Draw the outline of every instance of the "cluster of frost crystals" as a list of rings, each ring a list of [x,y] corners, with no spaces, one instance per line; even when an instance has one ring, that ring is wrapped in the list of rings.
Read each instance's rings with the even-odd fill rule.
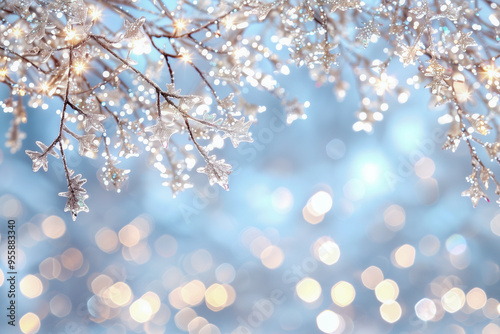
[[[446,114],[439,118],[439,124],[449,124],[448,138],[442,148],[455,150],[461,145],[465,146],[471,157],[473,172],[467,179],[473,186],[462,194],[470,197],[475,207],[481,197],[489,201],[486,191],[492,182],[497,187],[496,194],[500,195],[499,183],[483,156],[489,157],[494,164],[500,163],[500,150],[499,101],[500,77],[498,44],[500,40],[500,4],[489,1],[456,1],[446,0],[434,1],[422,0],[365,2],[346,0],[313,0],[309,1],[274,1],[271,11],[264,3],[256,2],[256,14],[264,12],[267,20],[279,25],[274,40],[277,50],[288,48],[292,63],[309,68],[311,77],[320,85],[333,83],[333,92],[341,101],[353,87],[360,98],[353,130],[372,132],[392,103],[406,103],[413,89],[425,88],[429,94],[430,105],[445,109]],[[355,85],[347,83],[354,72]],[[482,148],[483,153],[475,152]]]
[[[484,0],[474,2],[443,0],[429,2],[425,0],[366,2],[355,0],[256,0],[179,2],[175,4],[162,0],[125,1],[121,0],[5,0],[0,9],[0,83],[9,90],[10,96],[0,103],[6,118],[11,118],[6,143],[13,153],[21,148],[26,135],[22,128],[35,109],[53,109],[60,117],[59,124],[48,143],[36,142],[40,150],[34,151],[32,143],[25,144],[35,171],[48,169],[49,155],[58,158],[64,169],[69,189],[66,209],[74,215],[87,209],[83,202],[89,196],[81,188],[83,179],[73,177],[66,155],[78,147],[78,154],[101,162],[98,176],[106,190],[120,191],[126,185],[130,170],[116,167],[123,159],[146,156],[174,195],[193,186],[190,175],[196,171],[207,175],[209,184],[218,184],[227,190],[231,167],[217,151],[227,142],[235,147],[252,141],[250,126],[266,108],[246,99],[247,92],[265,91],[280,99],[288,123],[305,118],[306,103],[287,93],[278,81],[290,73],[290,66],[305,66],[318,85],[331,84],[335,95],[342,100],[353,88],[360,97],[353,131],[372,131],[393,103],[406,103],[413,89],[424,88],[428,91],[431,105],[443,105],[447,112],[438,122],[449,125],[448,139],[443,147],[455,150],[461,145],[468,146],[474,173],[468,178],[473,187],[464,193],[476,204],[478,198],[487,198],[488,181],[499,184],[476,148],[483,148],[492,161],[500,162],[500,145],[498,124],[500,77],[497,61],[500,36],[500,9],[496,3]],[[122,21],[121,28],[111,28],[104,20]]]

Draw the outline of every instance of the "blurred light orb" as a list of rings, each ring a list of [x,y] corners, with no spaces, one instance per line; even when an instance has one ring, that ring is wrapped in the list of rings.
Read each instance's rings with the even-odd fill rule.
[[[324,215],[317,215],[314,213],[310,211],[310,205],[308,204],[303,208],[302,212],[304,220],[305,220],[309,223],[314,225],[322,222],[324,218]]]
[[[200,249],[196,251],[191,255],[191,264],[194,270],[195,270],[199,273],[202,273],[207,271],[211,268],[213,263],[212,256],[209,251],[208,251],[204,249]]]
[[[312,303],[319,299],[321,295],[321,286],[317,281],[310,277],[306,277],[296,284],[296,291],[299,298],[308,303]]]
[[[260,255],[260,257],[262,264],[266,267],[270,269],[275,269],[279,267],[283,262],[284,258],[284,254],[282,250],[278,246],[272,245],[265,248]]]
[[[441,301],[444,310],[450,313],[454,313],[458,311],[464,306],[466,299],[465,293],[460,289],[455,287],[451,289],[442,296]]]
[[[396,282],[392,280],[388,279],[386,279],[381,282],[375,287],[375,293],[376,297],[380,302],[385,303],[392,301],[395,301],[399,294],[399,288]]]
[[[139,323],[144,323],[148,321],[151,317],[153,313],[152,310],[151,306],[147,301],[140,298],[131,304],[129,308],[129,312],[132,319]]]
[[[87,304],[87,309],[91,317],[98,319],[101,318],[105,317],[110,314],[109,313],[110,308],[105,304],[103,303],[101,299],[95,295],[88,299]]]
[[[344,307],[350,305],[353,301],[355,297],[356,293],[355,289],[354,289],[353,285],[348,282],[344,281],[340,281],[333,286],[331,290],[331,297],[334,303],[339,306]]]
[[[37,277],[33,275],[27,275],[21,280],[19,284],[21,293],[25,296],[30,299],[38,297],[42,293],[43,289],[43,285],[40,279]]]
[[[313,245],[314,254],[315,258],[328,265],[332,265],[338,262],[341,254],[340,250],[337,244],[328,236],[324,236],[319,238]]]
[[[396,249],[391,260],[396,267],[403,268],[408,268],[412,266],[414,264],[416,251],[414,247],[408,244],[405,244]]]
[[[40,321],[39,317],[35,314],[31,312],[29,312],[22,316],[20,320],[19,321],[19,326],[22,333],[29,334],[33,334],[38,332],[40,328]]]
[[[197,314],[193,309],[189,308],[183,308],[175,315],[174,320],[177,327],[181,330],[186,331],[188,330],[188,326],[191,321],[197,317]]]
[[[113,284],[113,280],[108,276],[103,274],[101,274],[94,278],[90,284],[90,288],[92,292],[96,295],[100,295]]]
[[[236,298],[236,292],[234,288],[231,285],[227,284],[223,284],[224,289],[225,288],[228,298],[227,296],[227,300],[224,306],[225,307],[232,305],[235,302]]]
[[[487,301],[487,296],[483,289],[476,287],[475,287],[468,292],[466,296],[467,303],[472,309],[477,310],[481,309],[486,303]]]
[[[435,165],[433,161],[433,160],[427,157],[423,157],[418,161],[416,162],[414,167],[416,175],[420,178],[422,179],[426,179],[432,177],[435,171]]]
[[[487,301],[482,310],[484,315],[488,318],[491,319],[496,319],[500,314],[500,304],[497,299],[493,298],[488,298]]]
[[[467,242],[465,238],[462,235],[458,234],[453,234],[447,239],[445,244],[448,251],[450,253],[454,255],[459,255],[464,252],[467,248]]]
[[[216,325],[212,324],[208,324],[203,327],[202,327],[198,333],[199,334],[220,334],[220,330],[219,329]]]
[[[47,279],[52,280],[50,279],[55,279],[60,275],[61,271],[62,268],[60,263],[57,259],[52,257],[48,257],[40,263],[39,268],[40,275]]]
[[[415,308],[415,312],[418,318],[422,320],[423,321],[428,321],[434,318],[437,312],[437,308],[435,304],[432,300],[427,298],[422,299],[416,303]]]
[[[401,206],[394,204],[390,206],[384,211],[384,221],[387,227],[388,228],[393,231],[397,231],[401,230],[404,226],[405,224],[405,220],[406,216],[405,211]]]
[[[161,305],[161,301],[158,295],[155,293],[151,291],[148,291],[142,296],[141,297],[142,300],[144,300],[150,304],[152,312],[153,315],[157,313],[160,309]]]
[[[72,305],[71,301],[66,295],[59,293],[50,300],[49,305],[51,313],[55,316],[61,318],[65,317],[70,313],[72,309]]]
[[[452,325],[448,325],[445,329],[446,334],[467,334],[465,330],[460,326],[456,324],[450,324]]]
[[[207,305],[210,309],[214,308],[216,309],[224,307],[228,301],[228,294],[226,290],[223,285],[215,283],[206,289],[205,294],[205,301]]]
[[[20,201],[15,197],[7,194],[0,197],[0,214],[5,217],[11,217],[9,218],[17,217],[21,214],[22,210],[22,206]]]
[[[378,284],[384,280],[384,276],[382,270],[379,268],[375,266],[370,266],[362,272],[361,277],[362,282],[365,287],[371,290],[375,290]]]
[[[227,263],[223,263],[217,267],[215,271],[216,278],[219,282],[224,283],[231,283],[235,278],[236,274],[235,269],[231,264]]]
[[[62,218],[53,215],[48,217],[43,221],[41,225],[43,233],[48,237],[52,239],[56,239],[61,237],[64,234],[66,230],[66,226],[64,221]]]
[[[119,306],[124,306],[128,304],[132,300],[133,296],[132,291],[128,285],[126,283],[122,282],[117,282],[108,289],[109,294],[109,298],[110,298],[112,302]]]
[[[102,227],[95,235],[95,240],[97,245],[103,252],[107,253],[111,253],[117,250],[119,241],[118,236],[114,231],[106,227]]]
[[[421,253],[425,256],[432,256],[436,254],[439,251],[440,247],[440,239],[435,236],[431,234],[424,236],[419,242],[419,249]]]
[[[66,250],[65,250],[61,256],[61,260],[63,267],[71,271],[75,271],[81,268],[83,264],[83,256],[81,252],[77,249],[75,248],[70,248]]]
[[[500,236],[500,214],[497,214],[490,222],[490,226],[491,230],[495,235]]]
[[[191,306],[195,306],[199,304],[203,301],[206,289],[204,283],[199,280],[193,280],[182,287],[181,292],[182,298],[186,304]]]
[[[164,234],[157,239],[154,244],[154,247],[157,253],[161,256],[167,258],[171,257],[176,254],[177,250],[177,243],[176,239],[172,236],[165,234]]]
[[[131,224],[128,224],[123,227],[118,233],[119,239],[122,244],[127,247],[132,247],[139,243],[140,239],[140,233],[139,229],[135,226]]]
[[[330,211],[332,207],[333,201],[331,195],[325,191],[319,191],[311,197],[308,203],[310,210],[314,215],[319,216],[323,215]]]
[[[324,333],[333,333],[337,330],[338,330],[341,324],[341,320],[339,315],[336,313],[330,310],[323,310],[316,318],[316,322],[319,330],[320,330]]]
[[[494,323],[490,323],[484,327],[482,331],[482,334],[496,334],[500,333],[500,326]]]
[[[177,287],[170,292],[168,296],[168,299],[171,306],[177,309],[182,309],[188,306],[188,304],[183,300],[182,295],[182,289],[181,287]]]
[[[204,326],[208,324],[208,322],[205,318],[198,316],[197,317],[190,321],[188,325],[188,331],[190,334],[193,333],[197,333],[199,334],[199,332]]]
[[[393,323],[397,321],[401,318],[402,312],[402,311],[401,307],[399,303],[395,301],[387,301],[389,302],[384,302],[380,307],[380,312],[382,319],[389,323]]]
[[[452,253],[449,254],[449,259],[451,264],[456,268],[462,270],[468,267],[471,261],[471,253],[470,251],[467,247],[466,250],[458,255],[456,255]]]

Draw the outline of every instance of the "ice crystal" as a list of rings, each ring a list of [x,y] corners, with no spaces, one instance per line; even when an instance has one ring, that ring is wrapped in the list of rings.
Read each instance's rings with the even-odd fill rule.
[[[70,212],[73,220],[76,220],[77,216],[79,212],[88,212],[89,210],[87,206],[84,202],[88,197],[87,192],[82,186],[88,181],[86,179],[82,179],[82,174],[77,174],[76,176],[72,176],[75,172],[72,170],[68,170],[68,191],[59,193],[59,196],[63,197],[67,197],[67,202],[64,209],[65,212]]]
[[[55,152],[53,146],[49,148],[43,143],[37,140],[36,144],[41,150],[41,152],[26,150],[25,152],[32,160],[33,166],[32,168],[35,173],[42,167],[44,171],[48,171],[48,164],[47,153],[57,158],[60,156]]]
[[[206,167],[198,167],[197,172],[206,174],[208,177],[210,185],[218,184],[226,190],[229,190],[228,179],[229,174],[230,176],[231,170],[231,165],[227,164],[224,159],[216,160],[216,156],[212,155],[207,159],[206,163],[207,163]]]

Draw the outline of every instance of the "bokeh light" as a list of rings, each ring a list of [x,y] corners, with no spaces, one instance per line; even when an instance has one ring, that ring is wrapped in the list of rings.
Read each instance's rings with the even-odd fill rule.
[[[66,231],[66,227],[65,223],[63,219],[57,216],[50,216],[43,221],[41,226],[44,234],[48,237],[52,239],[56,239],[61,237],[65,232]]]
[[[325,236],[318,239],[313,245],[315,258],[328,265],[333,265],[339,260],[340,256],[340,250],[337,244],[328,236]]]
[[[307,303],[312,303],[316,301],[321,295],[322,290],[320,285],[317,281],[312,278],[307,277],[298,282],[296,286],[296,290],[298,297]]]
[[[390,279],[385,279],[376,285],[375,290],[375,295],[378,300],[383,303],[387,303],[393,301],[395,301],[399,294],[399,288],[396,282]]]
[[[437,309],[435,304],[432,300],[427,298],[423,298],[415,304],[415,312],[418,318],[424,321],[428,321],[433,319],[436,315]]]
[[[22,332],[23,333],[27,334],[31,334],[38,333],[41,325],[39,317],[35,314],[31,312],[24,314],[19,320],[19,327]]]
[[[367,288],[373,290],[384,280],[384,276],[382,270],[379,268],[375,266],[370,266],[362,272],[361,277],[363,285]]]
[[[21,292],[24,295],[28,298],[34,298],[39,297],[43,290],[43,285],[40,279],[37,277],[33,275],[27,275],[21,280],[19,284]]]
[[[316,320],[318,328],[324,333],[334,333],[340,326],[340,320],[339,315],[334,312],[330,310],[327,310],[323,311],[317,316]]]
[[[465,303],[466,297],[464,293],[461,289],[455,287],[451,289],[447,292],[441,297],[441,302],[444,309],[445,310],[450,313],[454,313],[461,309],[464,305]]]
[[[416,251],[414,247],[410,245],[406,244],[401,246],[394,250],[392,257],[392,261],[394,265],[400,268],[408,268],[412,266],[414,264]]]
[[[390,301],[383,303],[380,307],[380,312],[381,316],[385,321],[389,323],[393,323],[397,321],[401,318],[402,312],[401,306],[400,306],[398,302],[394,301]]]
[[[333,286],[331,290],[331,297],[334,303],[339,306],[344,307],[350,305],[353,301],[355,297],[356,293],[355,289],[354,289],[353,285],[348,282],[344,281],[340,281]]]
[[[267,247],[260,253],[260,258],[263,265],[268,268],[271,269],[275,269],[279,267],[283,262],[284,258],[284,254],[283,251],[277,246],[271,245]]]

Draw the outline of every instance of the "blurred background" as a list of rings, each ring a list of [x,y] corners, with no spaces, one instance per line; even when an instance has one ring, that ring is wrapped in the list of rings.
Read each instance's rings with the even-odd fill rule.
[[[391,106],[371,134],[352,131],[359,102],[355,93],[338,102],[330,86],[315,85],[304,71],[294,70],[287,80],[287,90],[308,105],[308,118],[286,126],[280,101],[264,96],[258,102],[268,107],[252,130],[254,141],[220,153],[234,168],[228,193],[218,186],[210,187],[205,175],[193,176],[196,186],[173,199],[169,189],[161,186],[161,177],[142,159],[130,159],[122,166],[132,169],[127,187],[121,194],[106,191],[95,175],[104,161],[85,159],[72,152],[68,158],[70,166],[87,179],[89,213],[81,213],[75,223],[63,210],[66,199],[56,195],[67,189],[60,162],[49,157],[49,172],[33,173],[24,149],[34,149],[36,140],[50,142],[59,122],[50,110],[29,110],[30,122],[22,128],[27,134],[22,151],[12,154],[5,148],[4,135],[0,144],[0,213],[2,217],[0,289],[3,301],[6,293],[6,219],[15,218],[18,230],[18,318],[21,331],[27,333],[242,333],[500,333],[499,306],[500,217],[497,203],[481,201],[476,209],[461,192],[469,187],[465,178],[471,171],[469,153],[462,147],[455,153],[441,150],[447,129],[436,122],[443,111],[427,108],[427,91],[415,91],[404,104]],[[6,133],[10,121],[9,114],[0,114],[0,132]],[[1,333],[9,332],[2,314]]]

